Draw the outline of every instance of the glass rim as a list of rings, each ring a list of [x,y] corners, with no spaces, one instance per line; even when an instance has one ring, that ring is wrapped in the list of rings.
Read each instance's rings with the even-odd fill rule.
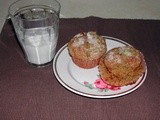
[[[24,5],[23,7],[17,8],[18,9],[13,12],[15,13],[12,13],[12,9],[14,5],[17,5],[15,4],[21,1],[25,1],[23,0],[18,0],[14,2],[9,5],[8,11],[8,15],[12,17],[14,17],[14,16],[16,12],[17,11],[22,8],[24,8],[30,6],[46,6],[52,8],[54,8],[50,5],[36,4]],[[57,0],[53,0],[57,3],[58,6],[56,7],[59,9],[56,10],[54,9],[58,16],[59,16],[60,11],[61,7],[61,5]]]

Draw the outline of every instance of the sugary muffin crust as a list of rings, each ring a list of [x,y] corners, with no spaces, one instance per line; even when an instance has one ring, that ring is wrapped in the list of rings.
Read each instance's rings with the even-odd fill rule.
[[[106,45],[105,39],[101,36],[96,34],[96,32],[83,32],[76,35],[69,41],[68,46],[69,52],[74,62],[79,66],[83,68],[91,68],[97,66],[100,58],[106,51],[107,50]]]
[[[126,85],[135,83],[142,74],[144,73],[145,69],[145,64],[146,66],[143,55],[136,49],[130,46],[123,46],[125,47],[121,47],[115,48],[109,51],[105,54],[104,54],[99,63],[99,71],[102,78],[105,81],[109,84],[115,86],[124,86]]]
[[[99,36],[95,33],[97,32],[87,32],[89,33],[82,32],[84,33],[80,33],[74,36],[71,40],[68,45],[72,56],[75,56],[76,58],[87,59],[92,59],[99,58],[99,56],[103,54],[106,50],[106,47],[104,38],[101,36]]]

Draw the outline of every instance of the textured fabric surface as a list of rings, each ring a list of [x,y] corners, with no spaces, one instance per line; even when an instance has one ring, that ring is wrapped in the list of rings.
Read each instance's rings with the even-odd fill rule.
[[[66,43],[77,33],[87,31],[97,31],[99,35],[109,36],[121,39],[129,43],[144,53],[148,68],[148,74],[146,79],[142,86],[135,91],[127,95],[121,97],[110,99],[94,99],[80,96],[73,93],[62,87],[56,79],[52,69],[52,64],[43,68],[37,68],[28,64],[25,59],[22,51],[19,46],[10,20],[6,20],[0,36],[0,120],[158,120],[160,116],[159,112],[160,108],[160,68],[160,21],[156,20],[142,20],[120,19],[105,19],[94,17],[89,17],[85,18],[80,18],[60,19],[60,32],[57,50],[61,48]]]

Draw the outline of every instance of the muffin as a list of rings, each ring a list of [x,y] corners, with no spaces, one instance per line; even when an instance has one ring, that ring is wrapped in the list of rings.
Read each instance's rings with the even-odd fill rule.
[[[135,47],[127,46],[122,46],[124,47],[120,47],[114,48],[110,50],[105,54],[101,58],[99,64],[99,70],[101,78],[108,84],[115,86],[124,86],[135,83],[141,75],[145,72],[146,66],[144,58],[141,52],[134,48]]]
[[[89,69],[97,66],[101,57],[105,53],[107,49],[105,39],[101,36],[96,34],[96,32],[83,32],[76,35],[69,41],[68,46],[69,53],[72,58],[73,62],[78,66],[82,68]]]

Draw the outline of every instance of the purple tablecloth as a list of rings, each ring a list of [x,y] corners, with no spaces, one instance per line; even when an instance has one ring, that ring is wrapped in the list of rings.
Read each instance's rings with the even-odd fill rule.
[[[61,86],[57,80],[53,72],[52,65],[42,68],[37,68],[32,66],[27,63],[21,50],[16,40],[17,40],[10,20],[6,20],[0,36],[0,120],[159,120],[160,118],[160,70],[160,20],[141,20],[119,19],[105,19],[94,17],[89,17],[83,18],[60,19],[60,32],[57,50],[58,50],[76,34],[80,32],[89,31],[96,31],[98,34],[118,38],[129,43],[144,53],[148,68],[148,74],[144,83],[135,91],[127,95],[120,97],[109,99],[96,99],[84,97],[73,93]]]

